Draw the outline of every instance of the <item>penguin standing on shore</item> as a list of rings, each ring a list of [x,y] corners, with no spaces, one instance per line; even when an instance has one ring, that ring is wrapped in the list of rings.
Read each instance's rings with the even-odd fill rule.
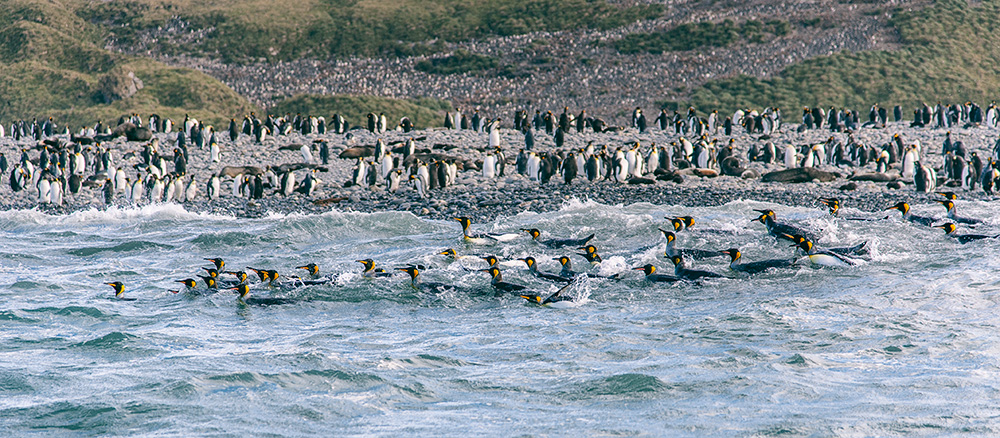
[[[499,129],[500,127],[501,119],[499,118],[487,124],[486,128],[489,133],[489,145],[491,148],[500,147],[501,142]]]
[[[210,200],[214,200],[218,199],[221,194],[221,181],[217,175],[213,175],[207,183],[206,190],[207,195]]]
[[[111,179],[109,178],[105,180],[102,190],[105,205],[109,205],[113,203],[115,194],[114,185]]]
[[[603,161],[595,154],[591,154],[587,159],[585,169],[586,176],[589,182],[602,179],[602,165]]]
[[[572,180],[577,176],[578,170],[577,163],[573,152],[570,152],[565,160],[563,160],[562,170],[562,174],[565,184],[567,185],[571,184]]]

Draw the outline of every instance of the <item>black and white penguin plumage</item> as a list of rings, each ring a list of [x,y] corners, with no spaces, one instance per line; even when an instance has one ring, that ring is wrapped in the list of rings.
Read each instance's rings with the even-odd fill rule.
[[[602,178],[601,170],[601,166],[602,162],[597,155],[591,155],[587,160],[586,164],[585,169],[586,176],[589,182],[593,182]]]
[[[398,191],[401,179],[402,171],[401,169],[396,169],[389,172],[386,177],[386,183],[387,191],[394,193]]]
[[[321,141],[320,143],[319,152],[322,165],[328,165],[330,157],[330,149],[327,141]]]
[[[562,163],[562,174],[564,183],[568,185],[571,184],[573,179],[577,176],[578,170],[575,154],[571,151],[566,158]]]

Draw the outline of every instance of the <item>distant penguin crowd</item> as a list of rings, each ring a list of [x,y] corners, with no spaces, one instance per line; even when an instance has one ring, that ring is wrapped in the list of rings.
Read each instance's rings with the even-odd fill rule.
[[[508,119],[459,110],[446,112],[440,127],[418,127],[408,115],[390,123],[384,112],[371,111],[362,125],[353,125],[338,113],[330,117],[294,114],[260,116],[254,113],[231,119],[223,132],[188,115],[178,123],[159,115],[127,115],[110,124],[100,121],[73,131],[59,127],[53,118],[15,121],[0,127],[6,150],[0,150],[0,176],[13,193],[28,192],[41,205],[65,205],[84,191],[108,205],[207,200],[235,197],[253,200],[276,196],[303,196],[318,203],[336,201],[336,190],[324,190],[323,173],[329,173],[338,158],[353,163],[349,175],[333,174],[338,188],[359,187],[427,198],[465,178],[484,183],[517,176],[542,185],[554,183],[655,184],[664,181],[680,184],[689,178],[735,177],[750,180],[789,182],[835,179],[844,171],[850,181],[866,181],[927,194],[943,188],[992,195],[1000,183],[1000,110],[993,102],[984,108],[972,102],[920,106],[905,120],[901,105],[888,109],[876,103],[867,109],[867,118],[861,111],[844,108],[803,107],[800,119],[788,122],[779,108],[739,109],[729,113],[661,109],[650,122],[641,108],[631,109],[628,124],[614,125],[581,109],[578,113],[564,107],[560,112],[520,109]],[[472,144],[434,144],[435,131],[466,130],[477,134]],[[252,165],[238,149],[248,144],[266,160],[282,151],[292,152],[293,160],[272,158],[270,164]],[[993,144],[971,143],[955,130],[989,129]],[[903,128],[932,130],[934,145],[904,136]],[[823,141],[800,143],[794,140],[815,129],[831,132]],[[588,133],[586,145],[569,146],[572,136]],[[373,140],[368,144],[357,144],[363,138]]]

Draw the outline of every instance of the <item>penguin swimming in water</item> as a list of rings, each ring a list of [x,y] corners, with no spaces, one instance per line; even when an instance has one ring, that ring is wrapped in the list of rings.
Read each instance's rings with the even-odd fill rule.
[[[531,236],[533,241],[552,248],[572,247],[579,247],[588,245],[595,236],[595,234],[592,234],[586,237],[579,239],[550,239],[538,240],[541,234],[540,230],[533,228],[521,228],[520,230],[527,233]]]
[[[932,226],[936,219],[928,217],[917,216],[910,214],[910,205],[907,203],[902,201],[885,209],[886,210],[897,210],[901,212],[904,220],[921,225]]]
[[[573,307],[575,303],[571,297],[561,295],[573,284],[571,283],[559,289],[558,291],[543,299],[540,295],[534,294],[524,294],[519,296],[530,302],[542,306],[556,308],[564,308]]]
[[[491,285],[497,293],[518,293],[526,289],[526,286],[505,282],[503,280],[501,271],[496,266],[480,270],[490,274],[492,278]]]
[[[800,242],[792,245],[794,247],[798,247],[804,252],[811,263],[816,266],[845,267],[855,265],[857,262],[841,254],[826,250],[816,249],[811,240],[803,239]]]
[[[314,263],[310,263],[305,265],[296,267],[295,269],[302,269],[307,271],[307,278],[300,278],[292,277],[296,279],[295,283],[304,286],[308,286],[328,284],[332,283],[332,278],[321,277],[319,267]]]
[[[561,256],[553,258],[561,264],[562,268],[558,275],[567,278],[573,278],[580,274],[572,269],[572,263],[571,259],[567,256]]]
[[[678,277],[670,275],[656,273],[657,269],[655,265],[649,264],[639,267],[633,268],[633,270],[639,270],[643,271],[645,275],[645,279],[650,282],[666,282],[670,283],[675,282],[683,280]]]
[[[211,261],[215,267],[216,270],[220,272],[224,269],[225,265],[225,261],[223,259],[219,258],[204,258],[204,260],[209,261]]]
[[[512,240],[519,235],[515,233],[499,234],[480,233],[476,234],[470,234],[471,219],[467,217],[457,217],[453,219],[460,223],[463,229],[463,239],[468,242],[478,244],[484,244],[493,241],[502,241],[504,242]]]
[[[197,289],[197,285],[196,281],[190,278],[180,280],[176,280],[173,282],[184,284],[186,292],[192,292]]]
[[[785,239],[790,240],[790,238],[785,236],[798,235],[807,236],[805,237],[812,239],[812,235],[801,228],[788,224],[777,222],[775,213],[771,210],[754,210],[761,214],[758,218],[751,221],[752,222],[756,221],[764,224],[767,228],[769,234],[779,239]]]
[[[675,247],[676,235],[672,232],[667,230],[659,229],[666,239],[666,245],[664,249],[664,256],[668,258],[675,256],[684,256],[684,257],[697,260],[721,256],[719,252],[696,249],[679,249]]]
[[[382,268],[375,268],[374,260],[369,258],[370,259],[356,260],[355,261],[363,265],[363,271],[361,275],[366,278],[376,278],[389,277],[393,274],[386,271]]]
[[[118,281],[114,281],[116,282],[103,283],[112,287],[115,293],[115,298],[122,301],[135,301],[135,298],[126,298],[124,295],[124,284]]]
[[[947,210],[947,217],[952,220],[956,223],[971,225],[979,224],[983,222],[982,220],[957,216],[956,211],[955,204],[952,200],[948,199],[949,200],[938,200],[936,201],[944,206]]]
[[[681,279],[689,281],[694,281],[706,278],[714,278],[723,277],[720,274],[713,272],[701,270],[687,269],[684,258],[680,255],[670,257],[670,261],[675,265],[675,270],[674,275]]]
[[[965,244],[979,240],[988,239],[997,239],[1000,235],[992,235],[971,234],[959,235],[955,233],[957,226],[953,223],[949,222],[941,225],[935,226],[935,228],[940,228],[945,231],[946,235],[955,239],[962,244]]]
[[[582,250],[585,252],[579,255],[584,257],[590,263],[595,266],[599,265],[603,260],[597,252],[596,246],[592,245],[585,245],[587,246],[578,247],[577,250]]]
[[[542,272],[537,269],[537,261],[532,257],[528,256],[528,257],[518,259],[526,264],[528,271],[533,275],[538,278],[551,281],[564,282],[571,282],[572,278],[565,277],[560,275]]]
[[[674,217],[666,216],[663,218],[670,220],[672,226],[675,232],[677,232],[694,227],[695,221],[692,216],[686,216]]]
[[[723,254],[729,255],[731,259],[730,264],[730,269],[734,271],[754,275],[773,268],[779,268],[790,267],[793,261],[786,259],[774,259],[759,261],[748,263],[741,263],[742,253],[736,248],[731,248],[720,252]]]
[[[242,284],[230,289],[237,291],[238,295],[237,299],[241,304],[262,306],[290,304],[295,302],[295,300],[284,298],[265,297],[263,298],[250,297],[250,290],[249,286],[245,284]]]
[[[438,294],[458,289],[457,287],[450,284],[425,282],[419,281],[419,277],[420,269],[415,266],[409,266],[394,269],[405,272],[409,274],[411,278],[410,286],[414,289],[423,292]]]

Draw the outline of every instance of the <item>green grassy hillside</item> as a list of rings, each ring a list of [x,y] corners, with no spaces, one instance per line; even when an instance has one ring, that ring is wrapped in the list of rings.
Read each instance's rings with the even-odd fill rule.
[[[582,28],[609,29],[639,20],[660,16],[664,7],[657,5],[615,6],[604,0],[494,0],[486,2],[471,0],[293,0],[277,2],[266,0],[221,0],[210,2],[187,0],[131,0],[108,2],[101,0],[74,0],[79,6],[77,12],[80,17],[106,27],[114,39],[128,45],[142,41],[143,35],[175,19],[186,23],[190,32],[205,31],[205,37],[189,43],[179,43],[167,37],[148,42],[161,52],[198,54],[219,58],[228,62],[245,62],[263,58],[271,61],[296,59],[301,57],[362,56],[426,54],[438,50],[421,42],[433,40],[459,41],[496,35],[513,35],[536,31],[553,31]]]
[[[453,108],[450,102],[433,99],[398,99],[370,96],[356,96],[340,95],[332,96],[298,95],[282,101],[268,111],[272,114],[297,114],[323,116],[329,120],[333,114],[340,114],[353,126],[364,125],[367,121],[367,114],[371,112],[377,113],[385,113],[388,123],[393,127],[406,115],[417,128],[423,128],[435,126],[443,126],[444,114]]]
[[[897,51],[877,51],[837,54],[815,58],[789,67],[773,78],[761,79],[744,76],[714,80],[692,91],[691,102],[699,108],[732,110],[738,107],[778,106],[784,108],[823,105],[863,108],[877,102],[887,105],[899,104],[911,109],[924,101],[932,104],[939,100],[954,102],[971,100],[986,104],[995,100],[1000,92],[1000,0],[985,0],[974,4],[961,0],[941,0],[927,8],[914,11],[893,11],[892,23],[898,30],[902,40],[902,48]]]
[[[206,121],[219,123],[228,118],[252,110],[252,105],[220,82],[194,70],[170,67],[153,61],[115,54],[103,48],[103,30],[76,15],[72,5],[56,0],[8,0],[0,4],[0,122],[7,123],[14,119],[54,116],[61,125],[76,128],[83,124],[92,124],[98,119],[116,119],[123,114],[138,113],[145,115],[153,112],[179,120],[188,112]],[[132,96],[105,104],[100,91],[101,79],[108,75],[122,76],[132,71],[145,85]]]
[[[725,47],[741,41],[759,43],[772,36],[782,36],[788,33],[790,28],[789,22],[780,20],[769,20],[765,22],[750,19],[739,24],[727,19],[720,23],[704,22],[682,24],[666,31],[650,33],[633,33],[614,41],[610,45],[623,54],[631,54],[644,52],[658,54],[668,51],[681,51],[692,50],[704,47]]]

